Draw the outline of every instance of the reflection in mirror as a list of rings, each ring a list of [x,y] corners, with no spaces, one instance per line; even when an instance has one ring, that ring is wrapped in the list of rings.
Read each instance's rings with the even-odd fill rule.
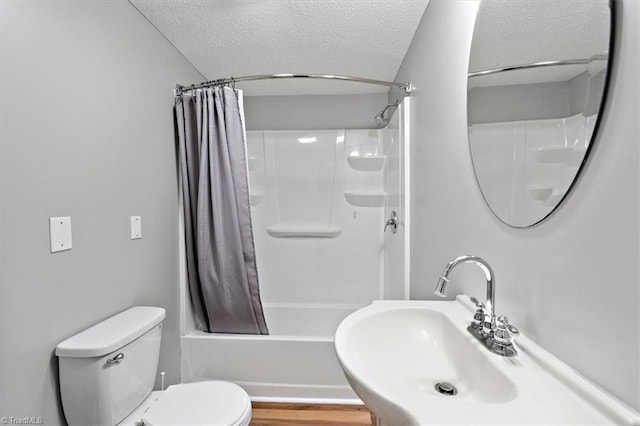
[[[540,0],[509,1],[503,0],[483,0],[478,10],[471,49],[468,79],[468,120],[470,147],[476,178],[484,198],[495,215],[506,224],[516,227],[530,226],[547,217],[560,203],[576,179],[593,139],[602,107],[608,73],[611,30],[611,8],[607,0],[558,1]]]

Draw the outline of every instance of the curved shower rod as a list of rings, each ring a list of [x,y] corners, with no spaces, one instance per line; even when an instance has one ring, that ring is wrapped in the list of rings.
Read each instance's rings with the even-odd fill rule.
[[[381,85],[389,87],[397,87],[403,89],[407,95],[411,92],[411,86],[409,82],[402,83],[391,81],[387,81],[348,76],[341,75],[321,74],[265,74],[261,75],[257,75],[226,78],[208,81],[198,84],[185,86],[177,84],[175,90],[176,96],[180,96],[185,92],[215,86],[231,84],[238,82],[245,81],[273,79],[295,79],[299,78],[316,79],[329,79],[356,82],[377,85]]]
[[[589,58],[581,59],[574,59],[562,60],[546,61],[524,64],[508,66],[467,73],[469,78],[493,74],[510,71],[556,66],[577,65],[589,64],[594,61],[599,60],[608,60],[608,54],[596,54]]]

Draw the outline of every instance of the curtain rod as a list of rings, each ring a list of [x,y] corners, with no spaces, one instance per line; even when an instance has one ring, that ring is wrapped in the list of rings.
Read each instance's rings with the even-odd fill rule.
[[[355,82],[392,87],[397,87],[403,89],[408,95],[411,91],[411,86],[409,82],[402,83],[348,76],[325,74],[264,74],[262,75],[257,75],[225,78],[203,82],[196,85],[189,85],[185,86],[177,84],[175,90],[175,95],[180,96],[185,92],[204,88],[208,87],[232,84],[243,81],[247,81],[273,79],[295,79],[299,78],[318,79],[329,79]]]
[[[567,60],[545,61],[526,64],[503,67],[468,73],[468,78],[474,77],[499,73],[509,71],[538,68],[553,66],[576,65],[588,64],[596,60],[608,60],[608,54],[598,54],[586,59],[571,59]]]

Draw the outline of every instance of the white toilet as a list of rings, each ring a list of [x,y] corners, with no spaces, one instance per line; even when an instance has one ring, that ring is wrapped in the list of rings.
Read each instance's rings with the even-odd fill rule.
[[[62,401],[65,416],[69,425],[148,426],[200,425],[247,426],[251,419],[251,402],[247,393],[237,385],[221,381],[206,381],[169,386],[166,391],[152,391],[156,376],[161,339],[162,322],[165,317],[165,310],[157,307],[132,307],[64,341],[57,346],[56,353],[59,359],[59,372]]]

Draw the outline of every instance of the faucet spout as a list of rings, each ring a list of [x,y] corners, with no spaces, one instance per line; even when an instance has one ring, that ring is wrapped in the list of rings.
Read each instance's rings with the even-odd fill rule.
[[[495,283],[493,270],[485,260],[479,257],[471,255],[465,255],[456,258],[447,264],[442,273],[434,290],[434,294],[435,294],[441,297],[446,297],[446,288],[449,282],[448,275],[454,267],[461,263],[473,263],[480,267],[485,274],[486,282],[486,297],[485,308],[487,315],[491,318],[492,322],[495,317]]]
[[[482,258],[470,255],[465,255],[454,259],[446,265],[434,289],[434,294],[442,297],[446,297],[446,291],[449,281],[448,276],[452,269],[461,263],[474,263],[484,272],[486,280],[486,301],[484,305],[474,298],[470,298],[476,305],[477,310],[467,330],[489,350],[499,355],[509,357],[516,356],[517,352],[513,344],[513,338],[520,333],[517,328],[509,323],[506,317],[502,315],[496,318],[495,312],[495,284],[493,271],[489,264]]]

